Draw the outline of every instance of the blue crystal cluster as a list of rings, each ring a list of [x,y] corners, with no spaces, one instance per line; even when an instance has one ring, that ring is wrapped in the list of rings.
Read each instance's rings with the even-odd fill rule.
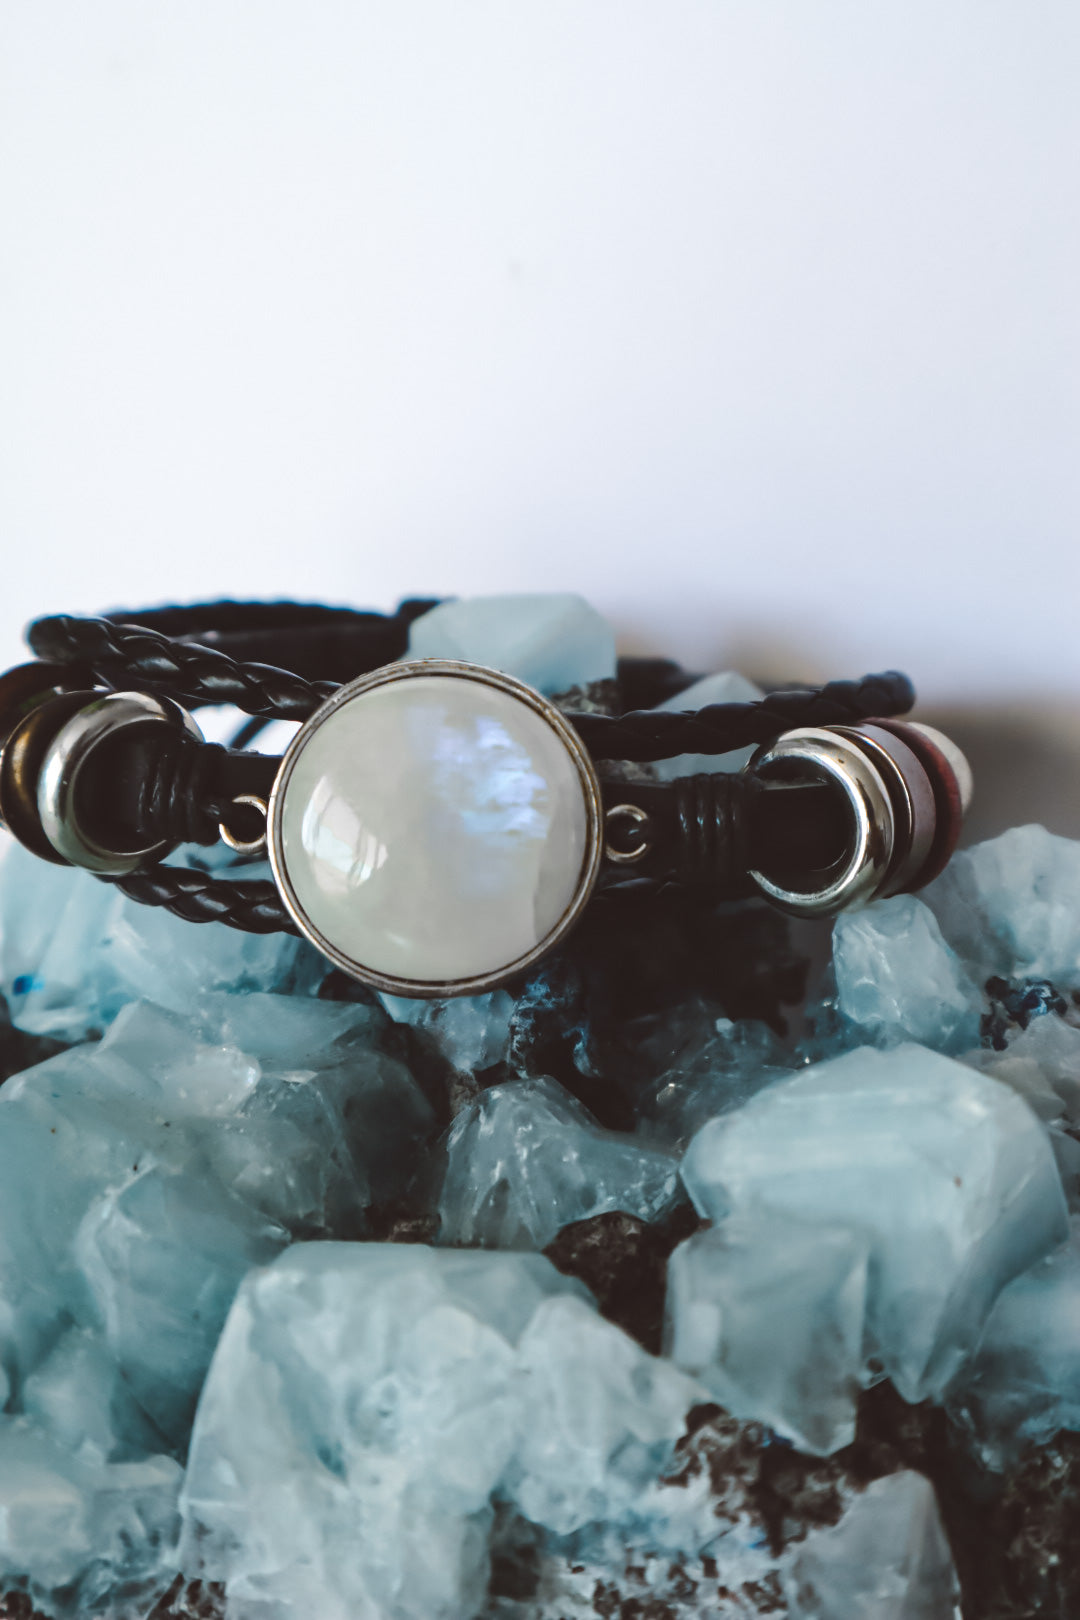
[[[0,873],[0,984],[7,1007],[0,1129],[0,1590],[52,1617],[220,1614],[235,1620],[722,1620],[787,1613],[794,1620],[953,1620],[958,1578],[937,1492],[918,1458],[859,1450],[864,1403],[876,1395],[937,1415],[984,1483],[1080,1424],[1080,846],[1029,826],[959,855],[925,895],[887,900],[836,922],[829,971],[813,993],[781,918],[756,906],[687,909],[666,894],[587,921],[527,985],[467,1001],[414,1003],[350,988],[304,943],[191,925],[135,905],[93,878],[8,849]],[[414,625],[414,654],[485,659],[554,693],[614,676],[611,631],[577,598],[524,598],[445,605]],[[733,690],[728,675],[687,694],[690,705]]]

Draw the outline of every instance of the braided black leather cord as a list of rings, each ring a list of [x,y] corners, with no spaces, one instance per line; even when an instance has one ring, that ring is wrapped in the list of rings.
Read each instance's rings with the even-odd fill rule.
[[[187,921],[201,923],[217,921],[244,932],[259,934],[282,932],[298,935],[299,931],[288,914],[273,883],[269,881],[237,882],[190,870],[165,866],[157,866],[121,877],[103,877],[102,881],[110,882],[131,899],[143,904],[162,907]]]
[[[304,720],[346,680],[391,661],[407,650],[409,624],[435,604],[427,599],[404,600],[393,615],[286,602],[268,603],[219,602],[87,618],[63,614],[39,619],[28,627],[25,638],[37,656],[56,663],[82,665],[111,687],[163,692],[192,708],[204,704],[232,704],[257,719]],[[227,647],[272,651],[287,645],[292,661],[325,671],[331,665],[336,678],[315,678],[258,660],[234,657]]]
[[[380,657],[388,625],[398,634],[402,651],[407,643],[408,624],[431,603],[407,600],[393,617],[290,603],[215,603],[94,619],[63,615],[40,619],[28,626],[27,640],[38,657],[59,663],[87,665],[108,684],[164,692],[189,705],[230,703],[255,718],[304,720],[339,687],[336,680],[310,680],[289,670],[259,662],[240,662],[216,647],[162,633],[147,621],[154,620],[190,636],[272,632],[285,637],[298,626],[309,628],[356,620],[350,634],[358,638],[378,636]],[[894,671],[856,681],[833,681],[824,687],[774,692],[757,702],[710,705],[696,712],[638,710],[616,717],[580,713],[569,717],[593,758],[645,762],[687,753],[718,754],[769,740],[794,726],[837,724],[907,712],[914,704],[914,691],[907,677]]]
[[[59,663],[87,664],[95,675],[113,687],[166,693],[190,707],[206,704],[232,704],[251,715],[269,719],[306,719],[340,684],[329,680],[312,682],[283,669],[260,663],[239,663],[225,653],[202,644],[179,641],[143,626],[61,615],[36,621],[28,629],[26,639],[37,656]]]
[[[647,762],[687,753],[718,754],[772,740],[782,732],[799,726],[853,724],[875,715],[885,717],[908,712],[916,699],[910,679],[897,672],[887,672],[853,681],[834,681],[819,689],[777,691],[756,702],[709,705],[695,712],[637,711],[614,717],[590,714],[567,715],[593,759]]]

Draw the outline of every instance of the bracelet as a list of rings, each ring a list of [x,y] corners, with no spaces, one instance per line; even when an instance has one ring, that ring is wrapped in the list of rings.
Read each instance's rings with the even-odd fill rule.
[[[410,625],[436,602],[411,598],[390,615],[313,604],[217,602],[92,618],[57,616],[34,621],[26,637],[37,659],[0,675],[0,823],[41,859],[86,868],[133,898],[199,923],[214,920],[251,932],[289,931],[305,936],[335,965],[372,988],[414,998],[483,993],[518,977],[564,941],[596,893],[613,886],[682,883],[715,901],[760,895],[794,916],[819,917],[923,886],[939,873],[958,843],[971,776],[959,749],[933,729],[899,719],[915,702],[910,681],[894,672],[679,713],[655,708],[696,679],[667,659],[619,659],[615,684],[622,713],[581,712],[568,693],[561,704],[504,672],[459,660],[407,658]],[[242,881],[162,862],[181,844],[221,841],[245,859],[268,854],[273,880]],[[757,750],[744,768],[659,781],[609,762],[647,763],[688,753],[719,755],[753,745]],[[251,718],[229,747],[206,742],[190,711],[211,704],[233,704]],[[281,758],[245,747],[268,720],[302,722]]]

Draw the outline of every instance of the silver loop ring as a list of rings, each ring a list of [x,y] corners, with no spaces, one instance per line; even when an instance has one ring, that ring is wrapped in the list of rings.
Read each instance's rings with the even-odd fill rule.
[[[628,851],[622,851],[615,848],[609,842],[605,842],[604,853],[606,858],[615,864],[632,864],[642,859],[650,850],[651,818],[646,810],[629,802],[609,807],[605,815],[605,828],[609,829],[616,818],[624,818],[640,830],[642,841],[634,848]]]
[[[244,793],[234,796],[230,803],[234,806],[247,806],[258,810],[264,816],[264,829],[256,839],[246,841],[237,838],[229,829],[224,819],[219,821],[218,828],[221,839],[233,850],[242,855],[255,855],[261,853],[267,847],[267,833],[265,825],[268,809],[267,802],[258,796]]]
[[[158,859],[173,847],[170,840],[131,850],[112,850],[92,839],[79,822],[77,808],[79,779],[88,761],[102,742],[133,726],[142,726],[150,722],[184,730],[198,742],[204,739],[194,719],[173,700],[139,692],[109,693],[87,704],[62,727],[46,752],[37,783],[37,805],[43,831],[54,849],[70,863],[104,876],[127,875],[148,860]]]
[[[851,738],[825,728],[797,728],[759,749],[744,768],[748,775],[760,774],[780,765],[804,765],[810,774],[828,777],[843,792],[852,826],[849,848],[843,860],[826,872],[817,887],[803,889],[783,886],[756,869],[748,874],[766,896],[784,911],[802,917],[824,917],[868,903],[878,894],[891,865],[895,836],[894,816],[887,788],[876,766]]]

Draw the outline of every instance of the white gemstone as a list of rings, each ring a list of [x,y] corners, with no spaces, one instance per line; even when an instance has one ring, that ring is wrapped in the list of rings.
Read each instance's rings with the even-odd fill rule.
[[[342,701],[296,742],[295,760],[281,790],[277,856],[303,921],[358,970],[420,985],[436,985],[500,972],[534,950],[556,929],[576,897],[588,864],[591,821],[585,781],[568,743],[527,698],[473,676],[422,672],[365,688]]]

